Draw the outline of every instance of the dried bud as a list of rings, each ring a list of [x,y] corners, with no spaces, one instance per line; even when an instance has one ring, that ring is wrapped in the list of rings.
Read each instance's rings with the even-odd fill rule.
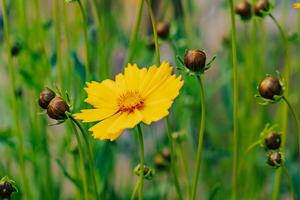
[[[168,169],[168,163],[166,163],[162,155],[160,154],[156,154],[154,158],[154,162],[156,169],[160,170],[164,170]]]
[[[198,72],[205,68],[206,62],[206,54],[202,51],[197,49],[194,49],[187,51],[184,56],[184,62],[186,67],[192,71]]]
[[[275,150],[280,148],[281,142],[281,136],[280,134],[275,132],[270,132],[272,133],[269,133],[265,139],[265,146],[269,149]]]
[[[258,0],[255,5],[254,11],[256,16],[262,17],[263,16],[263,12],[267,12],[269,10],[270,6],[269,1],[267,0]]]
[[[46,109],[47,109],[48,106],[50,102],[56,95],[52,90],[46,87],[40,94],[39,99],[39,101],[38,101],[41,108]]]
[[[171,156],[170,149],[166,147],[164,148],[163,148],[161,153],[162,157],[166,160],[164,161],[170,162],[171,160]]]
[[[251,5],[248,1],[244,0],[237,3],[235,11],[236,11],[236,15],[237,13],[241,18],[243,20],[247,20],[251,19],[252,14]]]
[[[273,167],[277,168],[281,166],[282,162],[282,154],[279,152],[275,151],[271,151],[268,156],[267,164]]]
[[[6,175],[5,177],[3,177],[0,181],[0,199],[11,199],[11,196],[13,192],[17,192],[17,190],[15,186],[14,185],[14,181],[9,179]]]
[[[155,174],[155,170],[150,168],[149,167],[144,165],[143,170],[143,175],[145,179],[150,180],[152,179]],[[135,167],[134,171],[136,175],[140,176],[141,172],[140,174],[141,169],[140,168],[140,164],[139,164]]]
[[[19,43],[15,43],[11,48],[11,54],[12,56],[16,56],[20,53],[21,49],[21,45]]]
[[[164,39],[168,37],[170,29],[170,27],[169,23],[164,22],[160,21],[162,22],[158,22],[156,28],[157,26],[157,32],[158,36]]]
[[[60,97],[54,97],[50,102],[47,109],[47,113],[50,118],[57,120],[61,120],[66,118],[67,117],[65,113],[67,111],[69,111],[69,107],[67,103]]]
[[[266,99],[273,100],[275,95],[281,95],[282,93],[282,87],[279,80],[276,77],[272,76],[267,76],[267,77],[263,79],[259,85],[259,92],[261,96],[262,97]]]

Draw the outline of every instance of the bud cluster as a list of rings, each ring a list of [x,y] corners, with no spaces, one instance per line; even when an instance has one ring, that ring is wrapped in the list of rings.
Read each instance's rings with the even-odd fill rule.
[[[44,89],[40,94],[39,99],[38,103],[39,102],[40,107],[47,110],[47,113],[50,118],[57,120],[63,120],[67,118],[66,114],[65,114],[68,110],[69,112],[69,106],[64,100],[64,99],[58,96],[56,96],[55,92],[48,88],[44,88]]]

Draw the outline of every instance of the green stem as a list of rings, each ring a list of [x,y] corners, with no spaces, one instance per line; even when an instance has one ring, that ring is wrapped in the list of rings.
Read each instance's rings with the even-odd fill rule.
[[[59,0],[55,0],[54,3],[54,16],[55,34],[56,54],[57,59],[57,70],[58,78],[57,80],[61,90],[64,91],[63,84],[63,71],[62,56],[61,47],[61,43],[60,39],[61,39],[60,33],[61,33],[60,25],[59,4]]]
[[[77,124],[73,121],[70,121],[73,123],[71,123],[74,130],[74,131],[78,145],[78,147],[80,158],[81,175],[84,177],[82,177],[83,181],[83,187],[84,199],[86,200],[90,199],[88,197],[88,185],[87,174],[85,169],[84,152],[80,138],[79,134],[75,125]]]
[[[89,47],[88,36],[87,19],[85,11],[82,4],[80,0],[77,0],[80,10],[82,16],[82,20],[83,30],[85,46],[86,54],[86,80],[87,82],[90,78],[91,69],[90,68],[90,56]]]
[[[188,170],[187,163],[185,159],[184,152],[183,154],[183,149],[182,142],[179,142],[179,156],[180,156],[183,168],[186,179],[186,190],[190,198],[191,194],[190,176]]]
[[[280,34],[283,41],[284,42],[287,40],[283,29],[282,28],[279,23],[276,19],[272,14],[269,14],[270,17],[275,24]]]
[[[198,147],[197,152],[195,167],[195,171],[194,176],[192,190],[192,198],[190,199],[194,200],[196,199],[197,187],[199,177],[201,160],[202,156],[203,144],[204,135],[206,115],[206,105],[205,100],[204,89],[202,81],[200,75],[197,77],[199,81],[200,87],[201,105],[201,121],[199,133]]]
[[[137,15],[134,26],[133,31],[131,35],[129,46],[128,52],[127,56],[125,60],[125,63],[123,63],[123,67],[128,63],[132,62],[133,56],[133,54],[136,48],[136,44],[137,36],[139,31],[142,15],[144,0],[139,0],[138,7]]]
[[[144,171],[144,146],[143,135],[142,131],[141,126],[139,123],[137,126],[138,131],[138,135],[140,146],[140,179],[139,196],[139,200],[142,200],[143,198],[143,187]]]
[[[26,171],[26,169],[24,155],[25,148],[24,147],[24,140],[23,135],[21,132],[20,121],[18,115],[19,117],[19,110],[17,102],[17,98],[15,93],[16,85],[16,79],[15,74],[16,76],[15,68],[13,63],[12,56],[10,50],[11,46],[10,39],[10,33],[8,25],[9,25],[8,19],[7,10],[6,0],[2,0],[2,10],[4,29],[5,40],[6,46],[6,50],[8,61],[8,65],[10,82],[11,104],[13,115],[13,120],[15,123],[15,131],[17,139],[19,144],[17,152],[20,165],[19,164],[20,170],[23,189],[22,187],[24,195],[25,193],[25,199],[30,200],[31,198]]]
[[[135,185],[130,197],[130,200],[134,200],[135,195],[140,185],[140,181],[139,179]]]
[[[283,98],[283,99],[286,103],[292,113],[294,119],[296,123],[297,130],[298,136],[298,145],[300,149],[300,124],[299,126],[300,121],[298,116],[295,111],[295,110],[288,100],[284,95]],[[300,154],[300,151],[299,152]]]
[[[88,132],[87,134],[84,129],[80,123],[74,118],[72,117],[74,116],[69,115],[69,118],[74,122],[81,132],[82,135],[86,144],[86,145],[88,152],[88,159],[90,167],[92,179],[93,179],[93,185],[96,199],[98,199],[99,198],[98,193],[96,177],[94,166],[93,159],[94,161],[93,157],[94,157],[92,153],[88,137],[87,136]]]
[[[296,196],[295,189],[292,178],[291,177],[286,167],[283,165],[282,167],[284,172],[285,172],[286,175],[288,179],[289,184],[291,193],[292,193],[292,199],[295,200],[296,200]]]
[[[237,57],[236,36],[236,31],[235,16],[234,5],[233,0],[228,0],[229,2],[230,8],[231,22],[231,26],[232,32],[231,30],[232,48],[232,66],[233,88],[233,146],[233,158],[232,179],[233,188],[232,195],[232,199],[235,200],[237,199],[238,183],[238,175],[237,177],[238,169],[238,117],[238,87],[237,66]]]
[[[285,97],[286,96],[290,95],[289,94],[290,70],[290,64],[288,42],[287,38],[283,29],[276,19],[271,13],[269,16],[275,24],[280,34],[283,43],[285,60],[286,64],[285,63],[284,77],[286,81]],[[288,121],[288,105],[284,104],[282,109],[283,113],[282,121],[283,125],[282,144],[282,151],[284,154],[285,150],[285,146],[287,133]],[[272,200],[276,200],[279,198],[280,184],[281,182],[282,168],[278,169],[276,174],[274,183],[272,196]]]
[[[160,53],[158,41],[157,29],[156,22],[152,7],[151,6],[150,0],[146,0],[147,5],[151,20],[151,21],[153,32],[155,47],[156,61],[156,65],[159,66],[160,64]]]
[[[173,144],[172,133],[171,123],[169,117],[167,117],[166,120],[167,129],[168,135],[169,143],[171,154],[171,168],[174,178],[174,182],[176,190],[177,193],[180,200],[183,200],[183,198],[180,186],[178,179],[177,169],[175,161],[176,158]]]

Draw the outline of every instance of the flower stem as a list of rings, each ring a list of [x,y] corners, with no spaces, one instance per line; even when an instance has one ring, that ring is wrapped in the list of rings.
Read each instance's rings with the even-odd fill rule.
[[[60,25],[59,4],[59,0],[55,0],[54,3],[54,17],[55,35],[56,54],[57,60],[56,64],[57,68],[57,72],[58,76],[57,78],[58,84],[61,88],[60,87],[61,91],[64,91],[63,84],[63,68],[62,59],[61,42],[61,38],[60,34],[61,32]]]
[[[237,178],[238,170],[238,144],[237,146],[238,140],[238,87],[237,66],[237,57],[236,36],[236,31],[235,18],[234,5],[233,0],[229,0],[231,19],[231,26],[232,32],[231,30],[232,48],[232,66],[233,88],[233,146],[233,158],[232,179],[233,188],[232,195],[232,199],[235,200],[237,199],[238,183],[238,176]]]
[[[140,185],[140,180],[138,180],[134,187],[130,197],[130,200],[134,200],[135,195]]]
[[[183,149],[182,142],[179,142],[179,156],[180,156],[183,168],[186,179],[186,190],[190,198],[191,194],[190,176],[188,170],[187,163],[185,159],[184,152],[183,154]]]
[[[10,39],[10,33],[8,25],[9,25],[8,19],[7,10],[6,0],[2,0],[2,11],[3,19],[4,31],[6,47],[6,51],[8,60],[8,65],[10,82],[11,104],[13,115],[13,120],[15,123],[15,130],[16,136],[18,140],[18,148],[17,152],[20,165],[19,164],[21,176],[22,186],[23,186],[22,191],[25,195],[24,199],[29,200],[31,199],[31,197],[28,184],[28,179],[26,173],[26,169],[24,155],[25,148],[24,147],[24,140],[22,132],[21,134],[20,120],[18,116],[19,116],[19,111],[16,94],[15,92],[16,86],[16,79],[15,74],[16,76],[15,68],[13,63],[12,56],[10,50],[11,46]]]
[[[93,179],[93,185],[96,199],[100,198],[99,197],[98,195],[97,184],[96,177],[93,160],[93,156],[94,157],[92,153],[88,137],[87,138],[87,134],[84,129],[81,125],[73,116],[69,115],[69,118],[74,122],[81,132],[83,137],[86,144],[86,145],[88,152],[88,159],[90,167],[92,179]]]
[[[141,126],[139,123],[137,126],[138,131],[138,135],[140,146],[140,175],[139,173],[140,177],[140,181],[139,194],[139,200],[142,200],[143,198],[143,187],[144,171],[144,146],[143,135],[142,131]]]
[[[172,129],[171,127],[171,123],[169,117],[167,117],[166,120],[167,129],[168,135],[169,143],[171,154],[171,168],[174,178],[174,182],[176,189],[176,191],[180,200],[183,200],[183,198],[180,186],[178,179],[177,169],[176,167],[175,158],[176,158],[174,149],[172,136],[171,133]]]
[[[288,100],[284,95],[283,98],[283,99],[286,103],[292,113],[294,119],[296,123],[297,130],[298,136],[298,143],[300,149],[300,126],[300,124],[299,126],[300,121],[298,116],[295,111],[295,110],[292,106]],[[299,149],[299,154],[300,152],[300,151]]]
[[[291,70],[290,69],[290,64],[288,42],[287,38],[283,29],[276,19],[272,14],[269,14],[270,17],[275,24],[280,34],[281,38],[283,42],[285,61],[285,65],[284,76],[286,83],[285,96],[289,96],[289,86]],[[288,105],[286,104],[284,105],[283,106],[283,113],[282,122],[283,126],[282,143],[282,151],[284,154],[285,150],[285,146],[287,133],[288,121]],[[272,196],[272,200],[276,200],[279,198],[280,182],[281,182],[282,168],[278,169],[276,174],[274,183]]]
[[[139,0],[138,7],[137,15],[134,26],[133,31],[131,35],[129,46],[129,48],[127,56],[124,63],[123,64],[124,67],[126,64],[131,62],[133,58],[133,54],[136,48],[136,43],[137,37],[139,30],[141,22],[143,8],[144,2],[144,0]]]
[[[80,10],[82,16],[82,20],[83,30],[85,46],[86,54],[86,81],[88,81],[90,77],[90,71],[91,73],[90,64],[90,56],[89,49],[88,34],[87,21],[86,14],[82,4],[80,0],[77,0]]]
[[[156,61],[156,65],[159,66],[160,64],[160,52],[159,48],[158,39],[156,23],[155,17],[151,6],[150,0],[146,0],[147,5],[151,20],[151,21],[153,32],[155,47]]]
[[[296,195],[294,186],[293,181],[289,173],[287,168],[283,165],[282,167],[284,172],[285,172],[286,176],[287,176],[290,188],[292,195],[292,199],[295,200],[296,200]]]
[[[78,133],[75,124],[76,126],[75,121],[71,120],[72,123],[71,124],[74,130],[74,131],[78,145],[78,147],[80,158],[81,175],[84,177],[82,177],[83,181],[83,195],[85,200],[88,200],[88,185],[87,174],[85,170],[84,152],[83,149],[79,134]]]
[[[200,87],[201,105],[201,121],[199,133],[199,138],[198,143],[197,154],[196,158],[194,178],[193,182],[192,191],[192,198],[190,199],[194,200],[196,199],[197,187],[199,177],[201,160],[202,156],[203,145],[204,133],[205,128],[206,106],[205,100],[204,89],[202,81],[200,75],[197,77],[199,81]]]

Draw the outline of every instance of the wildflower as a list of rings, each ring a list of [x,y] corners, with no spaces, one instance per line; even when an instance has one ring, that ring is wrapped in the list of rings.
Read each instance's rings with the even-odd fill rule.
[[[115,76],[115,81],[109,80],[105,80],[100,83],[96,82],[87,83],[87,88],[85,88],[88,95],[86,102],[94,106],[94,109],[85,109],[73,116],[77,119],[83,120],[83,122],[98,122],[97,124],[89,129],[95,138],[100,140],[109,139],[112,141],[119,137],[125,129],[133,127],[142,121],[148,125],[155,121],[158,121],[169,114],[168,110],[171,106],[174,100],[183,84],[180,76],[171,75],[172,69],[168,63],[164,62],[158,67],[154,65],[147,69],[145,68],[139,69],[137,65],[128,64],[123,75],[122,73]]]
[[[275,98],[273,97],[282,95],[283,92],[281,83],[280,83],[279,79],[273,76],[268,76],[264,78],[259,85],[259,92],[261,96],[262,97],[269,100],[274,100]]]
[[[268,134],[265,139],[265,146],[268,148],[266,149],[271,149],[275,150],[279,148],[281,144],[281,134],[274,132],[272,132]]]
[[[296,9],[300,9],[300,3],[294,3],[294,8]]]
[[[13,192],[17,192],[17,189],[15,185],[14,186],[15,182],[14,181],[10,179],[6,176],[4,176],[0,181],[0,199],[10,199]]]
[[[50,102],[56,95],[52,90],[46,87],[40,94],[39,99],[39,101],[38,101],[41,108],[47,109],[48,106]]]
[[[282,160],[283,158],[282,153],[275,151],[271,151],[268,156],[267,163],[269,165],[272,167],[277,168],[281,166],[282,164]]]
[[[245,0],[238,2],[236,6],[236,10],[235,8],[236,14],[238,14],[241,18],[243,20],[247,20],[251,19],[252,13],[251,8],[252,10],[251,5],[248,1]]]
[[[50,118],[57,120],[62,120],[67,118],[66,114],[64,113],[67,111],[69,111],[69,107],[67,103],[60,97],[56,96],[58,97],[54,97],[50,102],[47,108],[47,113]]]
[[[261,17],[265,16],[264,13],[269,11],[270,7],[270,4],[268,0],[258,0],[255,5],[254,10],[256,16]]]
[[[202,51],[197,49],[193,49],[188,51],[187,51],[184,56],[184,63],[187,68],[192,71],[201,71],[204,67],[205,69],[206,63],[206,54]]]
[[[164,39],[168,37],[170,30],[170,24],[162,21],[160,22],[158,22],[157,25],[157,32],[158,36]]]

